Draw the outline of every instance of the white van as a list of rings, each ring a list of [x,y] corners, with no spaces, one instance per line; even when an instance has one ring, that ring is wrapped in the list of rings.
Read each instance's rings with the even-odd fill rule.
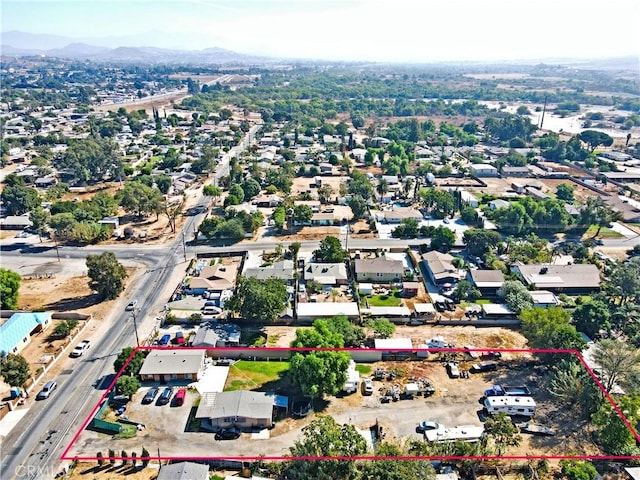
[[[492,415],[503,413],[510,415],[516,415],[532,417],[535,415],[536,409],[536,404],[533,398],[524,396],[523,397],[511,396],[490,396],[485,398],[484,402],[484,406],[488,413]]]

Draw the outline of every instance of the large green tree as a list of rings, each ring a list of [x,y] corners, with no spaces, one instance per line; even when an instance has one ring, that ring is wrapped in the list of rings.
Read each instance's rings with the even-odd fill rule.
[[[584,303],[578,306],[574,311],[572,316],[576,329],[581,332],[592,338],[601,330],[609,331],[611,327],[610,320],[610,312],[608,306],[603,301],[597,300],[592,300]]]
[[[254,277],[244,277],[240,276],[237,283],[236,292],[230,300],[226,303],[226,307],[232,311],[238,313],[243,319],[264,323],[270,323],[277,319],[278,315],[286,308],[287,292],[285,282],[279,279],[274,279],[260,280]]]
[[[599,443],[605,452],[610,455],[623,456],[629,455],[636,456],[640,456],[640,449],[636,444],[636,440],[631,430],[625,423],[609,401],[603,403],[600,409],[592,416],[592,421],[597,430],[596,436]],[[640,397],[636,393],[615,398],[616,402],[628,422],[633,426],[637,426],[640,421]]]
[[[342,248],[342,244],[338,238],[331,236],[327,236],[321,241],[318,249],[313,252],[316,261],[320,263],[339,263],[343,261],[347,258],[347,252]]]
[[[367,452],[367,446],[364,437],[351,425],[339,425],[331,416],[320,416],[302,429],[303,437],[295,442],[294,446],[289,449],[292,457],[352,457],[362,455]],[[306,460],[295,460],[287,461],[283,468],[285,478],[297,479],[332,480],[357,478],[358,468],[355,460],[341,458],[336,460],[323,460],[312,461]]]
[[[481,256],[495,248],[501,243],[502,239],[501,235],[497,232],[492,230],[476,229],[467,229],[463,235],[463,240],[467,247],[468,252],[472,255],[477,256]]]
[[[126,183],[121,195],[120,204],[126,211],[135,213],[140,219],[145,214],[160,213],[164,204],[161,191],[156,188],[150,187],[138,181],[132,181]]]
[[[4,309],[12,310],[17,308],[17,302],[21,279],[20,275],[14,271],[3,268],[0,268],[0,300],[1,308]]]
[[[10,384],[8,385],[22,388],[30,377],[31,375],[29,365],[26,359],[20,355],[4,352],[0,352],[0,374],[4,379],[5,383]]]
[[[35,188],[26,186],[23,178],[10,173],[5,179],[5,185],[0,195],[0,199],[8,215],[22,215],[39,206],[41,202],[40,196],[38,192]]]
[[[124,375],[119,377],[116,383],[116,390],[118,394],[126,396],[130,398],[134,395],[141,386],[140,382],[137,377]]]
[[[517,314],[525,310],[532,308],[533,302],[531,295],[523,284],[517,280],[506,280],[499,291],[499,295],[503,298],[505,303]]]
[[[82,184],[92,181],[98,182],[108,178],[116,179],[122,175],[123,169],[122,161],[117,143],[110,139],[105,139],[98,137],[92,136],[85,139],[74,139],[70,140],[66,152],[54,162],[58,168],[73,170],[76,179]]]
[[[494,415],[487,419],[485,423],[483,436],[485,435],[492,440],[497,450],[498,455],[502,455],[506,447],[513,446],[518,446],[522,440],[518,427],[515,426],[510,418],[504,413],[499,413],[501,414]]]
[[[592,152],[600,145],[607,147],[611,146],[613,143],[613,138],[606,133],[594,130],[583,130],[579,135],[579,139],[581,140],[589,145],[589,151]]]
[[[115,255],[111,252],[106,252],[96,255],[88,255],[86,261],[86,265],[88,269],[89,283],[89,287],[93,290],[97,292],[102,299],[109,300],[117,298],[124,289],[124,281],[127,277],[127,273],[123,265],[119,263]]]
[[[436,475],[432,465],[428,460],[402,460],[390,458],[386,458],[383,460],[374,460],[361,463],[361,480],[430,480],[435,479]],[[385,442],[377,446],[375,454],[379,457],[392,457],[407,456],[401,447]]]
[[[295,353],[290,360],[290,367],[289,371],[290,377],[296,385],[298,385],[303,394],[315,399],[322,398],[325,394],[334,395],[341,391],[347,379],[347,371],[350,360],[349,352],[341,351],[314,351],[306,354]]]
[[[137,350],[123,371],[121,375],[133,376],[137,375],[142,367],[146,355],[144,350]],[[113,367],[116,373],[120,372],[120,371],[134,351],[134,348],[130,347],[124,347],[114,361]]]
[[[535,308],[521,311],[519,318],[522,320],[522,334],[526,337],[531,348],[542,349],[565,349],[581,351],[584,347],[586,343],[570,322],[571,315],[568,311],[560,307],[551,307],[546,309],[542,308]]]

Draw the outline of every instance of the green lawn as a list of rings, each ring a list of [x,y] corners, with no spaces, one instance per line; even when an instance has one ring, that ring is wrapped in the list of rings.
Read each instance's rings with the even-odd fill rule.
[[[623,238],[624,236],[618,232],[615,231],[607,227],[602,227],[599,234],[596,238],[603,239],[608,239]],[[598,226],[592,224],[582,237],[583,240],[593,238],[598,230]]]
[[[290,367],[288,362],[269,361],[239,361],[229,368],[229,373],[225,387],[225,391],[255,389],[266,383],[279,380],[282,372],[286,371]]]
[[[491,300],[485,299],[478,299],[480,300],[476,300],[475,303],[481,305],[486,304],[490,304],[492,303]]]
[[[370,374],[372,369],[371,366],[367,365],[358,364],[357,366],[356,364],[356,370],[362,375],[368,375]]]
[[[399,290],[394,290],[391,295],[374,295],[366,297],[368,302],[370,306],[400,306],[401,302]]]

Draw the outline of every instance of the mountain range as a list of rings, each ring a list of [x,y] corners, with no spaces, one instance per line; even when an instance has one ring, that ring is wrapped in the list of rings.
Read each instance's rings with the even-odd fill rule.
[[[16,31],[9,31],[0,33],[0,55],[10,56],[44,55],[53,57],[110,62],[165,63],[241,64],[263,63],[275,61],[269,58],[243,54],[216,47],[199,50],[188,50],[142,46],[117,46],[130,44],[141,39],[130,37],[116,37],[88,39],[88,42],[62,36],[42,34],[34,34]]]

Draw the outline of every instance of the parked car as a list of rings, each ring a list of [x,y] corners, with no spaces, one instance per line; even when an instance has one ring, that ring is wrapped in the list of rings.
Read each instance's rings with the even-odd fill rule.
[[[473,364],[470,370],[471,372],[476,373],[492,371],[495,371],[497,368],[497,363],[492,361],[488,361],[486,362],[482,362],[477,364]]]
[[[215,440],[231,440],[236,439],[240,437],[241,433],[238,429],[232,428],[225,428],[227,429],[222,429],[215,433]]]
[[[371,379],[365,379],[363,383],[363,395],[372,395],[373,393],[373,383]]]
[[[57,388],[57,385],[55,381],[48,381],[44,386],[41,391],[37,394],[36,399],[37,400],[41,400],[49,398],[50,394]]]
[[[184,335],[182,331],[178,331],[175,335],[175,339],[174,340],[177,345],[182,345],[185,343],[185,339]]]
[[[448,374],[450,378],[459,378],[460,376],[460,372],[457,364],[452,362],[448,363],[447,362],[446,369]]]
[[[416,428],[416,432],[419,433],[424,433],[425,431],[432,430],[438,430],[440,427],[439,423],[427,421],[423,421],[418,424]]]
[[[171,398],[173,394],[173,387],[166,387],[160,395],[157,402],[158,405],[164,405],[170,402]]]
[[[71,351],[70,356],[73,357],[77,357],[81,356],[84,352],[86,350],[90,347],[90,341],[88,340],[83,340],[77,344],[75,348]]]
[[[178,389],[174,397],[174,402],[175,406],[182,406],[184,403],[186,396],[186,389],[182,388]]]
[[[138,302],[138,301],[134,299],[128,303],[125,309],[127,311],[133,311],[136,306]]]
[[[142,401],[143,404],[149,404],[153,402],[159,391],[159,387],[151,387],[147,392],[144,397]]]
[[[158,343],[158,345],[167,345],[169,344],[171,339],[171,335],[170,334],[166,334],[164,335],[163,335]]]
[[[216,315],[222,313],[222,309],[218,307],[214,306],[204,306],[202,310],[204,315]]]

